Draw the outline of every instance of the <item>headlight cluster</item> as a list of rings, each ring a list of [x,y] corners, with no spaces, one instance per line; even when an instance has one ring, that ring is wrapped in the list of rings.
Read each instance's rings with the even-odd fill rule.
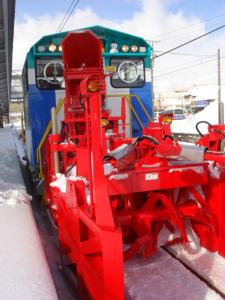
[[[144,46],[140,46],[140,47],[136,45],[135,44],[131,46],[124,44],[121,48],[121,52],[128,53],[129,52],[136,53],[140,52],[138,53],[145,53],[146,51],[146,47]],[[120,52],[118,49],[118,45],[115,43],[114,43],[110,45],[110,53],[116,53]]]
[[[37,48],[38,52],[44,52],[48,51],[53,53],[59,51],[57,52],[62,52],[62,47],[61,45],[57,45],[53,43],[52,43],[47,46],[43,45],[39,45]]]
[[[145,53],[146,51],[146,47],[144,46],[140,46],[140,47],[136,45],[135,44],[130,46],[125,44],[123,45],[122,46],[120,51],[119,51],[117,43],[112,43],[110,46],[110,53],[117,53],[121,52],[126,53],[130,52],[135,53]],[[37,48],[38,52],[46,52],[48,51],[52,53],[57,52],[62,52],[62,47],[61,45],[57,45],[53,43],[52,43],[47,46],[43,45],[39,45]],[[106,49],[103,49],[103,53],[105,50]]]

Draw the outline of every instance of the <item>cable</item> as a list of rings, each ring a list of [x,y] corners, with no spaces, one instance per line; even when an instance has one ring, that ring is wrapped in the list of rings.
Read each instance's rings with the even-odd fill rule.
[[[57,32],[59,32],[61,27],[65,20],[69,12],[72,7],[72,6],[76,0],[73,0],[67,10],[62,20],[57,29]]]
[[[218,83],[207,83],[203,84],[194,84],[194,87],[208,86],[218,86]],[[224,83],[221,83],[221,85],[225,85],[225,81]]]
[[[152,60],[160,57],[173,51],[182,47],[195,41],[204,37],[225,27],[225,24],[223,24],[223,25],[212,30],[191,40],[189,40],[189,41],[175,47],[162,53],[158,55],[153,58],[152,59]]]
[[[212,57],[217,55],[215,54],[207,54],[209,55],[205,54],[193,54],[185,53],[175,52],[171,52],[167,54],[174,55],[187,56],[202,57]],[[156,52],[160,53],[162,53],[165,51],[156,50],[153,52],[158,53]]]
[[[196,64],[191,65],[186,67],[176,69],[169,72],[163,73],[156,75],[155,74],[155,78],[158,77],[164,76],[169,74],[174,73],[188,69],[199,65],[208,63],[216,60],[216,57],[215,59],[207,60],[207,61]]]
[[[181,32],[172,36],[164,38],[165,39],[162,39],[163,42],[168,41],[166,42],[171,41],[172,41],[172,40],[184,37],[184,35],[190,35],[194,33],[198,33],[196,32],[200,33],[198,34],[202,33],[197,31],[201,31],[199,30],[204,28],[197,27],[193,30],[192,26],[191,28],[190,26],[189,30],[184,31],[183,33]],[[221,22],[217,22],[207,26],[205,26],[206,29],[204,30],[210,30],[215,27],[224,24],[224,20],[219,21]]]
[[[188,66],[188,67],[177,69],[174,70],[166,73],[155,75],[155,77],[159,77],[167,75],[173,73],[181,71],[187,69],[203,64],[205,64],[216,60],[217,58],[209,60],[208,60],[200,63]],[[223,57],[220,58],[223,59],[225,58],[225,57],[224,55]]]
[[[193,60],[191,60],[184,63],[176,64],[177,65],[173,64],[172,67],[172,68],[176,70],[176,68],[180,69],[182,66],[182,68],[187,66],[188,68],[191,65],[195,65],[195,64],[200,62],[199,59],[200,58],[196,58]],[[158,71],[165,73],[163,72],[167,72],[172,69],[171,68],[171,67],[165,67],[167,68],[163,68]],[[216,57],[218,56],[214,56],[214,60]],[[205,59],[207,59],[206,57]],[[210,59],[209,57],[208,59]],[[212,60],[212,57],[211,58]]]
[[[70,9],[68,9],[63,22],[60,23],[62,23],[58,31],[59,32],[61,32],[65,26],[67,22],[73,13],[79,2],[79,0],[77,0],[75,3],[75,0],[73,0],[69,8]]]
[[[168,34],[180,31],[182,31],[187,28],[190,28],[190,24],[189,26],[186,26],[178,28],[178,29],[166,32],[161,35],[156,36],[156,39],[162,38],[160,37]],[[225,16],[225,14],[220,14],[222,15],[218,15],[216,16],[205,20],[199,21],[191,25],[193,29],[193,26],[198,25],[203,23],[201,22],[208,22],[217,18]]]

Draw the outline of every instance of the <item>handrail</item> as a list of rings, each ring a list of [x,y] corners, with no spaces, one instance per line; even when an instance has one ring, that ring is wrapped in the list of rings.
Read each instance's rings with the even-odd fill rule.
[[[144,126],[142,122],[134,108],[131,102],[130,101],[131,109],[137,120],[141,128],[144,128]]]
[[[132,104],[131,98],[133,97],[137,99],[137,100],[147,117],[150,122],[152,122],[152,119],[144,105],[139,96],[134,94],[109,94],[105,96],[107,98],[111,97],[116,98],[120,97],[118,98],[124,97],[127,102],[128,102],[129,108],[129,116],[130,122],[126,125],[130,125],[130,134],[132,137],[132,118],[131,113],[132,111],[142,129],[144,126],[136,111],[135,110],[134,106]],[[43,177],[42,156],[41,150],[48,135],[52,128],[52,121],[50,120],[46,129],[37,148],[36,154],[37,160],[37,162],[39,166],[39,177],[41,178]],[[60,98],[56,107],[56,115],[58,115],[58,114],[61,109],[64,102],[64,98]]]
[[[107,97],[105,98],[114,97],[119,98],[124,97],[128,103],[129,107],[129,116],[130,122],[126,125],[130,125],[130,134],[132,137],[132,122],[131,111],[132,111],[138,122],[141,128],[144,128],[144,126],[136,111],[135,110],[134,105],[133,107],[131,98],[133,97],[136,98],[138,102],[143,110],[149,121],[149,122],[153,122],[153,121],[147,110],[144,105],[139,96],[134,94],[109,94],[105,96]]]
[[[37,162],[39,166],[39,177],[42,178],[43,176],[42,158],[41,151],[44,143],[48,135],[52,128],[52,121],[50,120],[47,127],[45,131],[37,148],[36,152]],[[55,111],[57,116],[60,111],[62,107],[64,102],[64,98],[60,98],[57,105]]]
[[[24,116],[22,111],[21,116],[21,140],[22,144],[25,144],[25,137],[24,122]]]
[[[139,103],[146,115],[149,121],[149,122],[153,122],[153,119],[152,119],[144,105],[139,96],[134,94],[130,94],[129,96],[131,97],[129,98],[134,97],[135,97]]]
[[[129,94],[108,94],[107,93],[106,98],[120,98],[124,97],[127,102],[128,102],[129,108],[129,117],[130,123],[129,123],[125,125],[130,125],[130,135],[132,135],[132,120],[131,115],[132,107],[131,107],[132,105],[130,99],[127,98],[129,98]]]

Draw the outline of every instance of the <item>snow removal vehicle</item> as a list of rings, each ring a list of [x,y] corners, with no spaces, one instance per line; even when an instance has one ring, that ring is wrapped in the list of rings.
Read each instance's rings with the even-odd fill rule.
[[[124,261],[128,261],[138,255],[144,259],[157,253],[159,246],[158,239],[163,227],[171,234],[164,242],[164,246],[179,244],[186,246],[190,241],[187,232],[187,222],[197,235],[201,246],[212,252],[218,251],[221,256],[225,256],[225,226],[223,192],[225,178],[222,171],[219,177],[214,176],[220,165],[209,164],[206,155],[214,154],[203,147],[181,145],[172,137],[170,127],[172,116],[168,114],[162,114],[157,123],[150,122],[141,128],[141,134],[137,137],[128,134],[127,123],[129,112],[126,108],[127,98],[122,95],[116,115],[107,104],[106,83],[115,76],[113,68],[106,74],[103,67],[102,52],[102,41],[90,30],[69,33],[62,41],[62,45],[65,85],[64,111],[60,131],[57,127],[56,109],[52,107],[51,132],[43,144],[44,160],[43,169],[45,181],[45,194],[46,204],[57,226],[61,254],[67,264],[74,266],[74,272],[82,281],[92,299],[113,299],[117,300],[125,298],[124,272]],[[135,74],[140,66],[125,62],[126,68],[117,66],[123,79]]]

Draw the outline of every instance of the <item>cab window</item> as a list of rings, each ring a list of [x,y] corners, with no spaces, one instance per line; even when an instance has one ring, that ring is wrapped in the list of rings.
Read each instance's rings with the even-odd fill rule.
[[[139,58],[112,58],[111,61],[111,66],[112,66],[116,67],[116,71],[111,78],[111,85],[116,88],[131,88],[131,87],[135,88],[139,88],[144,86],[145,82],[144,61],[143,59]]]
[[[54,90],[59,89],[64,89],[65,87],[65,83],[63,74],[64,66],[63,68],[63,63],[61,58],[46,58],[42,59],[37,59],[36,62],[36,83],[38,88],[41,89],[51,90],[54,89]]]

